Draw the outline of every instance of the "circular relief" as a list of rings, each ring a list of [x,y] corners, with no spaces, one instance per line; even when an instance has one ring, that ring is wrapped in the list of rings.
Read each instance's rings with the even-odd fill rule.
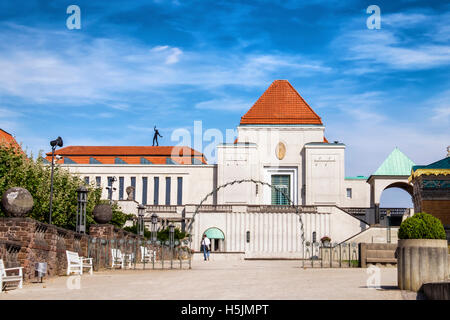
[[[281,142],[280,141],[276,147],[276,150],[275,150],[277,158],[280,160],[281,160],[285,157],[286,149],[285,145]]]

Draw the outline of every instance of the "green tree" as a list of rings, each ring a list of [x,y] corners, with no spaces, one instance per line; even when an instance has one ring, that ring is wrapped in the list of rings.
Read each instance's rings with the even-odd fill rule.
[[[49,219],[49,209],[50,187],[51,166],[46,164],[41,154],[34,160],[11,145],[5,144],[0,144],[0,196],[8,189],[14,187],[21,187],[27,189],[31,194],[34,201],[34,205],[29,217],[39,221],[48,223]],[[77,207],[77,189],[84,183],[79,176],[70,173],[66,170],[57,165],[54,167],[52,215],[52,224],[67,229],[75,230]],[[90,185],[85,187],[89,189],[86,213],[87,227],[94,222],[92,213],[95,206],[100,203],[101,189]],[[113,208],[113,219],[112,223],[121,228],[129,216],[121,212],[116,204]],[[5,214],[0,208],[0,216],[5,216]]]

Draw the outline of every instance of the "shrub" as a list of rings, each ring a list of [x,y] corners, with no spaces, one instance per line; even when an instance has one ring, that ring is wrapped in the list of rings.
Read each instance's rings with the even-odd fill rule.
[[[31,194],[34,201],[34,205],[29,217],[39,221],[48,223],[49,215],[50,179],[51,170],[50,165],[45,165],[41,154],[34,161],[32,155],[28,157],[25,153],[17,152],[16,147],[8,144],[0,144],[0,197],[8,189],[12,187],[22,187],[28,190]],[[77,206],[77,188],[84,183],[81,178],[56,165],[54,168],[54,186],[52,210],[52,224],[67,229],[75,230]],[[92,212],[95,206],[100,203],[101,189],[95,187],[91,185],[87,187],[89,191],[86,212],[87,227],[89,230],[89,225],[94,223]],[[113,206],[113,219],[111,223],[121,228],[128,217],[121,212],[118,208]],[[5,216],[0,207],[0,217]]]
[[[425,213],[417,213],[402,222],[399,229],[398,234],[399,239],[446,239],[446,234],[441,221],[433,216],[429,214]]]

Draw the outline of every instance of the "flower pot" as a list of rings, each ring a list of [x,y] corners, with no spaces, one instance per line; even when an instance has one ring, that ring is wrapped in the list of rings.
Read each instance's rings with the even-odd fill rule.
[[[446,240],[430,239],[404,239],[398,241],[398,246],[396,251],[398,278],[398,287],[402,290],[419,291],[424,283],[434,282],[448,280],[449,275],[448,264],[448,249]]]

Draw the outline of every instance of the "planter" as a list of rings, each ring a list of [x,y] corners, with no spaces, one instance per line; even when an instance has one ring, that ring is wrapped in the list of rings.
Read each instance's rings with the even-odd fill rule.
[[[448,249],[446,240],[428,239],[404,239],[398,241],[398,245],[396,253],[397,260],[398,280],[398,287],[402,290],[419,291],[424,283],[435,282],[447,280],[449,276],[448,259]]]

